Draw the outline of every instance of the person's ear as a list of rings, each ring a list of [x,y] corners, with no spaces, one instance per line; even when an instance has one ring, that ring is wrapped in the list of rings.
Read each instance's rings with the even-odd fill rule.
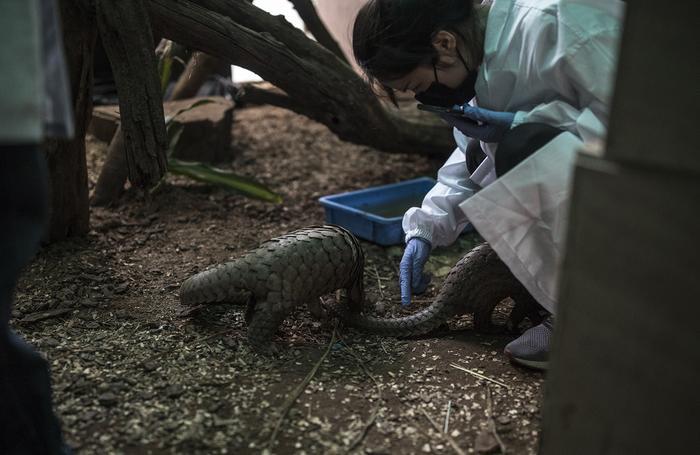
[[[433,35],[432,40],[432,44],[438,55],[438,66],[448,67],[455,64],[458,58],[458,54],[457,50],[458,42],[456,37],[454,34],[447,31],[441,30]]]

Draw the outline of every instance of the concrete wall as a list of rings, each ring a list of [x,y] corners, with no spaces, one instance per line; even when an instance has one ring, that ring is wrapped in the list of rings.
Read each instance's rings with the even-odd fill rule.
[[[342,48],[349,60],[353,62],[351,39],[354,20],[361,7],[365,4],[367,0],[315,0],[318,13]]]

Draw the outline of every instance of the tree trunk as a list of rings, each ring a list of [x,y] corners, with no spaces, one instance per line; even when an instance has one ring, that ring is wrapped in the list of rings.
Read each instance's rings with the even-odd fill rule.
[[[148,13],[142,0],[96,0],[95,9],[100,35],[114,73],[120,102],[121,130],[125,137],[124,144],[129,179],[134,187],[147,188],[158,183],[167,170],[165,151],[167,142],[160,82],[158,75],[154,52],[155,46]]]
[[[75,138],[71,140],[51,140],[46,142],[44,149],[49,169],[50,199],[50,220],[46,240],[51,242],[86,234],[89,230],[89,215],[85,135],[92,111],[91,90],[93,79],[93,57],[97,34],[94,20],[72,0],[61,0],[59,4],[62,22],[64,44],[72,94],[75,119]]]
[[[216,0],[146,0],[152,19],[169,39],[251,70],[287,93],[299,112],[326,125],[343,140],[371,146],[389,152],[418,153],[444,156],[454,147],[450,129],[439,122],[431,123],[407,119],[390,110],[372,94],[364,80],[330,51],[311,40],[284,20],[273,16],[244,1]]]

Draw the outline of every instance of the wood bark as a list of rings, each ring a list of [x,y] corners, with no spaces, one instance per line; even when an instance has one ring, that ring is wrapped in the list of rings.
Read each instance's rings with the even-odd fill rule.
[[[124,137],[122,129],[120,125],[115,133],[109,146],[106,158],[99,175],[91,201],[92,205],[98,207],[108,206],[116,202],[123,192],[128,176],[128,169],[127,158],[124,143]]]
[[[125,137],[124,143],[129,179],[134,187],[147,188],[158,183],[167,170],[167,165],[165,153],[167,143],[161,91],[154,51],[155,47],[148,14],[143,0],[95,0],[95,11],[100,34],[114,73],[120,102],[121,130]]]
[[[50,200],[50,219],[46,240],[50,242],[62,240],[69,237],[84,235],[89,231],[89,215],[86,155],[84,136],[91,117],[92,104],[91,99],[91,90],[93,79],[93,57],[97,34],[94,20],[71,0],[60,0],[59,7],[62,18],[63,34],[75,116],[75,138],[71,140],[51,140],[46,142],[44,150],[49,170]]]
[[[243,107],[251,105],[270,105],[284,108],[290,110],[295,111],[296,107],[287,94],[267,82],[261,82],[257,83],[248,83],[240,85],[240,91],[237,93],[236,100],[237,105]]]
[[[223,63],[218,59],[201,52],[195,52],[187,64],[185,70],[178,80],[169,99],[172,101],[195,97],[202,86],[211,75],[216,74],[220,74],[225,67],[230,68],[230,65]]]
[[[347,65],[339,61],[335,54],[313,41],[282,18],[275,17],[244,1],[216,0],[148,0],[147,5],[153,20],[166,37],[187,46],[251,70],[287,93],[299,113],[325,124],[343,140],[366,145],[390,152],[417,153],[445,156],[454,146],[451,131],[441,123],[430,123],[420,120],[408,119],[389,109],[370,92],[365,81]]]
[[[323,22],[320,18],[314,5],[312,0],[290,0],[294,7],[305,24],[308,30],[316,39],[321,45],[330,51],[343,61],[347,63],[346,57],[336,40],[332,36]]]

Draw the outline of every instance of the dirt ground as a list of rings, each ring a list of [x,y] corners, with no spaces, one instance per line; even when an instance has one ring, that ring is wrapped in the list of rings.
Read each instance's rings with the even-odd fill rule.
[[[271,358],[253,355],[245,343],[246,330],[241,307],[217,306],[194,318],[182,317],[177,292],[182,281],[206,267],[232,259],[264,240],[297,228],[324,222],[323,211],[317,201],[319,196],[427,175],[434,176],[441,162],[419,157],[385,153],[341,142],[324,127],[292,113],[272,108],[252,108],[236,112],[233,169],[261,180],[285,196],[284,205],[274,206],[173,177],[147,200],[130,191],[117,208],[93,209],[88,237],[46,247],[26,272],[19,286],[14,326],[50,360],[55,403],[68,442],[79,453],[236,453],[341,453],[393,454],[455,453],[450,441],[441,433],[448,420],[447,434],[465,453],[500,452],[490,427],[494,426],[509,454],[537,452],[543,375],[509,365],[501,350],[513,336],[476,334],[468,315],[450,322],[450,329],[421,339],[380,338],[337,327],[337,341],[330,345],[334,322],[313,320],[304,308],[288,319],[276,338],[281,353]],[[402,248],[382,248],[363,242],[368,259],[365,283],[370,300],[382,302],[377,311],[400,314],[397,268]],[[428,267],[436,276],[428,293],[415,301],[414,309],[428,304],[452,264],[479,240],[475,234],[464,236],[453,248],[436,252]],[[284,421],[272,447],[267,445],[285,402],[330,346],[329,354]],[[107,145],[90,140],[90,182],[93,186]],[[478,373],[491,380],[480,379],[452,365]]]

